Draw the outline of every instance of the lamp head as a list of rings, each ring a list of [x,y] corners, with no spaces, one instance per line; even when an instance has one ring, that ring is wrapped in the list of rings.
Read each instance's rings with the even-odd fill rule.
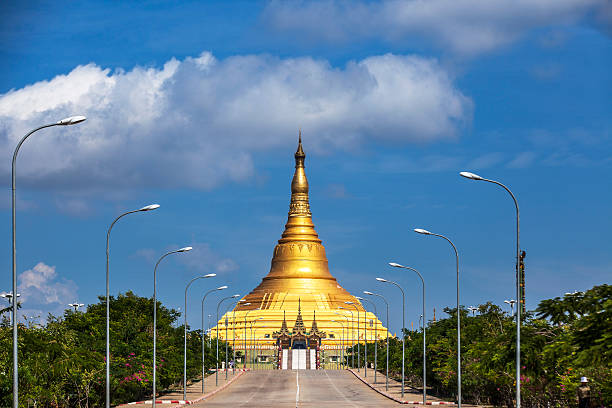
[[[207,278],[214,277],[217,275],[214,273],[210,273],[205,275],[204,274],[204,278]]]
[[[72,125],[80,123],[86,120],[86,116],[82,116],[78,115],[80,116],[74,116],[63,119],[57,122],[57,125],[64,125],[62,126],[68,125]]]
[[[368,291],[363,291],[363,293],[369,295],[373,295],[373,293]]]
[[[388,282],[386,279],[378,277],[376,277],[376,280],[380,282]]]
[[[393,262],[389,262],[388,264],[393,267],[400,268],[404,268],[404,266],[400,264]]]
[[[480,176],[476,174],[469,172],[460,172],[460,175],[463,177],[474,180],[482,180],[484,179]]]
[[[350,301],[346,301],[343,303],[351,305],[355,303]]]
[[[355,298],[359,300],[363,300],[363,298],[358,296],[355,296]]]
[[[178,252],[187,252],[192,250],[193,248],[190,246],[186,247],[184,247],[179,249],[179,250],[176,251]]]
[[[158,204],[152,204],[141,208],[138,210],[136,211],[149,211],[154,210],[160,207],[160,205]]]
[[[222,286],[219,287],[215,289],[217,290],[223,290],[228,288],[228,286],[226,285]]]
[[[236,295],[232,295],[231,298],[237,298],[241,296],[238,294],[234,294]]]
[[[428,235],[432,235],[433,234],[429,231],[424,229],[415,228],[414,231],[420,234]]]

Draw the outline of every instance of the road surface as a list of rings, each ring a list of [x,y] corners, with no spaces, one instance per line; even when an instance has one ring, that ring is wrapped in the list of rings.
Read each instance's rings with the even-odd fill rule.
[[[354,407],[397,407],[398,404],[372,390],[357,379],[349,371],[323,370],[263,370],[246,373],[226,389],[213,396],[207,400],[192,406],[196,408],[202,408],[213,407],[217,408],[238,407],[261,408],[278,407],[320,408],[329,407],[337,408]]]

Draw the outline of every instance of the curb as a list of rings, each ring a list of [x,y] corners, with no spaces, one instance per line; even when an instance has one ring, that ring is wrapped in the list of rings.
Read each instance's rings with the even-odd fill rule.
[[[392,400],[401,404],[423,405],[423,401],[408,401],[402,400],[388,393],[378,389],[374,387],[362,377],[352,369],[347,370],[352,373],[357,378],[362,382],[373,390],[382,395]],[[429,401],[424,404],[427,405],[458,405],[454,402],[440,401]]]
[[[195,404],[212,396],[228,387],[228,386],[241,376],[248,370],[242,370],[225,384],[220,387],[193,400],[156,400],[156,404],[171,404],[186,405],[190,405]],[[115,408],[129,405],[152,404],[152,400],[148,400],[146,401],[131,402],[124,404],[119,405]]]

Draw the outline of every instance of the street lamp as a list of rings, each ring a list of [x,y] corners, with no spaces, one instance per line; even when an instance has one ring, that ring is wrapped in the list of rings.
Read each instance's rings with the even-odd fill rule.
[[[247,320],[248,314],[253,311],[257,311],[262,309],[260,308],[257,308],[249,310],[245,313],[244,320],[244,334],[243,339],[244,351],[244,355],[243,368],[246,369],[246,365],[247,357],[246,359],[247,351],[247,332],[246,334]]]
[[[225,323],[225,327],[226,333],[225,338],[226,342],[225,365],[225,379],[227,382],[228,376],[228,336],[228,319],[227,314],[231,306],[231,303],[225,311],[224,315],[226,316]],[[234,304],[233,311],[233,358],[235,362],[235,309],[240,302],[244,302],[244,299],[240,299]],[[250,305],[250,303],[246,303],[245,305]],[[234,371],[232,370],[232,371],[234,375]]]
[[[152,401],[152,406],[155,407],[156,401],[156,313],[157,309],[156,296],[156,272],[157,268],[160,263],[166,256],[177,253],[181,253],[191,251],[193,247],[189,246],[188,247],[184,247],[177,250],[168,252],[159,258],[154,268],[153,285],[154,292],[153,293],[153,304],[154,308],[153,319],[153,381],[152,388],[153,392]],[[217,276],[214,274],[210,274],[206,277]]]
[[[84,306],[84,304],[81,304],[77,302],[73,303],[67,305],[75,309],[74,310],[76,313],[78,309],[79,308]]]
[[[374,375],[374,382],[376,385],[377,371],[377,325],[375,322],[374,327],[375,332],[374,337],[375,348]],[[357,300],[369,302],[374,308],[374,314],[377,318],[377,313],[376,304],[372,301],[363,298],[356,295]],[[366,347],[365,352],[366,364],[365,375],[367,378],[367,334],[366,337]],[[366,313],[366,318],[365,325],[367,328],[367,310]]]
[[[360,313],[358,308],[354,302],[348,301],[344,301],[345,304],[353,306],[357,311],[357,349],[358,365],[357,363],[358,373],[360,370]]]
[[[512,299],[508,300],[504,300],[504,303],[508,304],[511,308],[511,313],[513,317],[514,315],[514,305],[516,302],[516,300]]]
[[[219,366],[218,368],[219,352],[219,308],[222,303],[223,302],[228,299],[232,299],[240,297],[239,293],[234,295],[230,296],[224,298],[219,301],[217,306],[216,313],[216,362],[215,379],[216,387],[218,384],[218,372]],[[227,343],[227,339],[226,337],[226,341]]]
[[[202,394],[204,394],[204,390],[205,368],[205,350],[204,327],[204,302],[206,298],[210,293],[221,290],[227,289],[229,287],[226,285],[214,289],[208,290],[203,297],[201,302],[202,314]],[[209,322],[208,326],[209,328],[209,341],[210,339],[210,320],[211,316],[209,313]],[[209,347],[210,349],[210,342]]]
[[[21,139],[16,146],[12,160],[12,293],[17,293],[17,276],[16,253],[16,162],[18,153],[21,146],[29,136],[39,130],[50,127],[57,126],[63,126],[76,124],[86,120],[85,116],[73,116],[61,120],[55,123],[44,125],[37,128],[31,131],[23,137]],[[17,307],[12,308],[13,332],[13,408],[18,408],[19,403],[18,394],[18,341],[17,318]]]
[[[244,299],[240,299],[236,304],[236,305],[233,310],[233,358],[232,371],[233,375],[235,374],[236,358],[236,350],[235,346],[236,338],[236,320],[235,313],[237,305],[241,302],[245,301]],[[247,303],[243,303],[242,306],[248,306],[252,304],[248,301]]]
[[[382,295],[368,291],[363,291],[363,293],[368,295],[375,296],[382,298],[386,305],[386,323],[387,327],[386,352],[386,389],[388,392],[388,379],[389,357],[389,306],[387,301]]]
[[[344,363],[346,348],[348,343],[349,331],[349,321],[348,317],[344,314],[343,314],[336,312],[332,312],[335,314],[345,319],[346,321],[346,335],[344,338],[342,356],[343,361]],[[346,360],[345,367],[348,366],[348,357]],[[354,358],[353,361],[354,363]]]
[[[397,283],[380,277],[376,277],[376,280],[380,282],[393,284],[399,288],[402,293],[402,382],[401,397],[404,398],[405,376],[404,377],[405,370],[405,294],[403,288]]]
[[[351,313],[351,336],[352,340],[351,351],[351,365],[353,369],[355,367],[354,360],[354,347],[355,343],[354,322],[354,315],[352,311],[341,306],[339,306],[338,309],[342,309],[347,311],[347,312]]]
[[[150,204],[139,209],[126,212],[120,215],[114,219],[107,231],[106,244],[106,403],[106,408],[110,408],[110,312],[109,289],[109,243],[111,230],[116,222],[123,217],[130,214],[141,212],[146,212],[154,210],[161,206],[158,204]]]
[[[332,319],[331,322],[333,322],[338,323],[341,327],[341,358],[344,363],[344,342],[345,336],[344,329],[344,325],[342,322],[335,320]],[[340,367],[338,363],[336,365],[337,370],[338,369],[341,368]],[[339,315],[341,315],[335,312],[333,312]]]
[[[520,258],[520,220],[519,207],[516,198],[509,188],[497,181],[484,178],[473,173],[467,172],[460,172],[460,175],[471,180],[483,181],[495,184],[506,190],[513,200],[516,211],[516,294],[517,298],[516,327],[516,374],[515,378],[516,386],[516,408],[521,408],[520,372],[520,351],[521,303],[523,299],[521,291]]]
[[[187,295],[188,289],[192,283],[199,279],[203,279],[216,276],[216,274],[212,273],[201,276],[198,276],[190,280],[186,286],[184,296],[184,372],[183,379],[184,383],[183,392],[183,399],[186,400],[186,383],[187,379],[186,375],[187,365],[187,328],[188,324],[187,315]]]
[[[405,266],[394,262],[390,262],[389,265],[393,267],[398,268],[410,270],[414,272],[418,275],[422,282],[422,307],[423,329],[423,404],[426,404],[426,333],[425,296],[425,283],[423,278],[419,271],[411,267]]]
[[[11,314],[13,306],[12,305],[13,293],[11,292],[7,293],[4,293],[0,294],[0,297],[7,299],[9,303],[9,322],[11,322],[11,318],[12,318]],[[18,292],[16,296],[18,299],[20,296],[20,294]]]
[[[455,253],[456,257],[456,269],[457,301],[456,299],[457,307],[457,361],[458,383],[458,407],[461,408],[461,353],[460,346],[461,348],[460,337],[460,305],[459,298],[460,294],[459,277],[459,259],[457,250],[455,246],[452,241],[448,238],[442,235],[433,233],[424,229],[414,229],[414,231],[420,234],[434,236],[442,238],[446,240],[452,247]]]
[[[253,333],[253,328],[256,321],[261,320],[264,318],[262,317],[258,317],[249,322],[251,326],[250,327],[250,340],[252,344],[253,350],[253,354],[251,358],[251,367],[254,371],[255,367],[255,362],[256,358],[255,357],[257,352],[256,350],[254,338]]]

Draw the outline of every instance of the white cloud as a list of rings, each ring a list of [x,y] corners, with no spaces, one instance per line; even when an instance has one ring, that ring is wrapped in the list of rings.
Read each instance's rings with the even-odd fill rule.
[[[438,45],[457,53],[469,55],[489,51],[513,42],[533,28],[572,24],[586,17],[589,13],[610,15],[606,0],[421,0],[393,0],[373,1],[321,0],[317,1],[271,1],[263,14],[266,25],[284,33],[304,34],[310,41],[314,38],[337,42],[353,42],[359,39],[383,39],[404,44],[411,41],[431,40]],[[610,19],[601,17],[600,24],[609,23]]]
[[[60,316],[67,307],[66,305],[78,299],[77,294],[77,286],[72,280],[58,280],[55,266],[49,266],[43,262],[39,262],[31,269],[26,270],[18,276],[18,293],[21,295],[19,299],[23,306],[23,309],[19,311],[19,315],[41,315],[38,321],[43,322],[46,318],[48,313],[52,313]]]
[[[197,58],[171,59],[161,69],[137,67],[130,71],[104,69],[93,64],[77,67],[69,73],[0,95],[0,153],[9,158],[19,138],[33,127],[75,114],[87,115],[88,121],[75,126],[45,129],[25,143],[21,151],[18,166],[20,184],[81,194],[100,190],[114,193],[135,188],[160,187],[209,189],[221,183],[247,179],[254,174],[252,155],[257,152],[293,145],[298,128],[302,127],[308,149],[343,149],[364,141],[385,140],[404,142],[436,140],[455,137],[460,127],[471,120],[473,102],[454,87],[453,80],[433,59],[392,55],[374,56],[336,68],[325,61],[306,58],[281,59],[269,56],[247,55],[219,60],[205,51]],[[63,204],[65,211],[83,213],[84,205],[68,195],[70,201]],[[8,182],[10,173],[9,160],[4,160],[0,175]]]

